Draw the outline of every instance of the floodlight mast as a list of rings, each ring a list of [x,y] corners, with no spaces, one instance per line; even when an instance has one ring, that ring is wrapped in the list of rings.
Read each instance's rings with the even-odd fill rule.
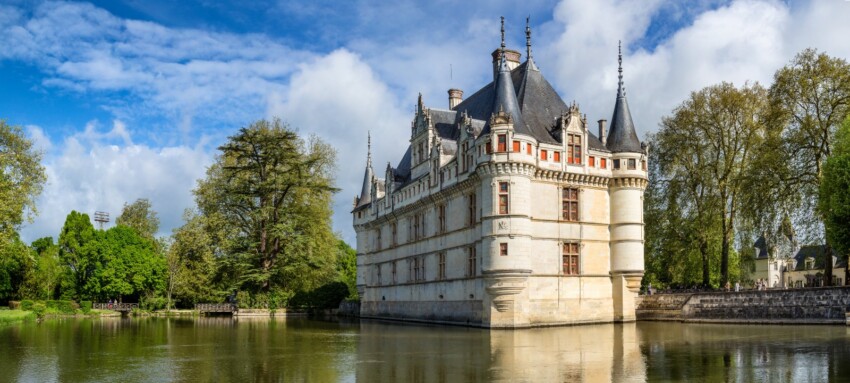
[[[99,223],[100,230],[103,230],[103,227],[104,223],[108,223],[110,221],[109,217],[109,213],[100,211],[96,211],[94,214],[94,221]]]

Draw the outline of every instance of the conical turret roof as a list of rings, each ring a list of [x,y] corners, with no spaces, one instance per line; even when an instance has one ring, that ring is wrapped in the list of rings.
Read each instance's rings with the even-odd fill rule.
[[[374,174],[372,166],[371,151],[371,138],[369,134],[368,142],[367,161],[366,168],[364,174],[363,182],[360,194],[357,203],[357,207],[365,205],[371,203],[371,184]]]
[[[625,89],[623,85],[622,64],[622,55],[620,50],[619,59],[619,80],[617,96],[614,111],[611,119],[611,123],[606,145],[611,152],[643,152],[640,142],[637,136],[625,93]]]

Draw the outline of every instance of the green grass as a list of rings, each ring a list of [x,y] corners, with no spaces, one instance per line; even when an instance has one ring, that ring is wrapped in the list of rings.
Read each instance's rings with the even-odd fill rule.
[[[16,310],[0,310],[0,325],[10,324],[18,322],[33,320],[36,318],[36,314],[30,311]]]

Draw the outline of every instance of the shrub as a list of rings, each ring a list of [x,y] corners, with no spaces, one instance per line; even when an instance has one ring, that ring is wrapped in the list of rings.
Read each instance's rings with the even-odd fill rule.
[[[143,298],[140,304],[140,308],[144,310],[152,311],[165,309],[168,303],[167,298],[155,295],[147,296]]]
[[[91,311],[93,306],[93,302],[91,301],[81,301],[80,303],[80,307],[82,311],[82,312],[87,314]]]
[[[46,305],[41,302],[37,302],[32,304],[31,309],[34,312],[38,318],[43,318],[47,309]]]
[[[9,309],[13,310],[17,310],[21,308],[21,302],[19,301],[9,301],[8,305]]]
[[[289,307],[311,308],[328,309],[337,308],[342,300],[344,300],[349,294],[348,286],[343,282],[336,281],[326,284],[310,291],[304,291],[296,293],[289,302]]]
[[[76,302],[65,300],[49,300],[44,302],[47,308],[52,309],[58,312],[66,314],[74,314],[79,307],[79,306]]]
[[[34,302],[31,300],[22,300],[20,304],[20,308],[23,310],[29,311],[33,311],[33,306]]]

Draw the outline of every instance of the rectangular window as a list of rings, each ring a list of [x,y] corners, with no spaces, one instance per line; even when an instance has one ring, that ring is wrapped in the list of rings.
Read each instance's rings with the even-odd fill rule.
[[[563,246],[562,262],[563,266],[563,274],[568,275],[579,275],[579,244],[574,242],[571,243],[564,243]]]
[[[408,264],[409,268],[408,273],[408,282],[414,282],[415,280],[415,274],[418,269],[414,261],[416,259],[408,259]]]
[[[645,171],[647,170],[647,164],[646,160],[642,160],[641,163],[642,161],[642,170]]]
[[[567,146],[568,150],[568,155],[567,162],[571,164],[581,164],[582,162],[581,135],[573,134],[569,134]]]
[[[526,144],[526,150],[528,155],[531,155],[532,153],[532,145],[530,144]]]
[[[498,193],[499,201],[499,214],[509,214],[509,187],[508,182],[499,182],[499,195]]]
[[[563,188],[562,193],[562,218],[567,221],[578,222],[579,218],[579,190],[574,188]]]
[[[561,160],[560,156],[560,152],[554,152],[553,154],[554,158],[554,162],[558,162],[558,164]]]
[[[476,249],[474,246],[468,248],[467,277],[473,277],[477,275],[477,262]]]
[[[507,256],[508,254],[508,244],[506,243],[500,243],[500,256]]]
[[[601,158],[600,161],[600,168],[605,169],[607,169],[607,159],[605,158]]]
[[[380,265],[376,265],[376,285],[380,286],[382,283],[381,267]]]
[[[504,152],[507,151],[506,142],[506,135],[502,134],[503,135],[498,135],[498,146],[497,150],[500,152]]]
[[[377,229],[376,232],[376,245],[375,247],[377,251],[381,250],[382,242],[381,229]]]
[[[424,147],[422,142],[420,142],[418,146],[418,162],[422,162],[425,160],[424,153]]]
[[[620,160],[618,159],[614,159],[613,162],[613,169],[615,170],[619,170],[620,168]]]
[[[520,142],[518,141],[513,141],[512,146],[513,146],[512,149],[513,152],[520,152]]]
[[[397,222],[393,222],[391,225],[391,246],[397,246]]]
[[[439,266],[438,279],[442,280],[446,279],[446,258],[445,253],[439,253],[438,258],[439,256]]]
[[[391,265],[391,268],[392,284],[396,284],[397,282],[397,262],[395,261],[393,261]]]
[[[468,226],[473,227],[476,222],[477,205],[476,198],[476,194],[473,193],[468,196]]]
[[[414,229],[413,238],[416,240],[420,239],[420,221],[419,214],[415,214],[413,218],[414,224]]]
[[[408,235],[407,242],[411,242],[415,240],[416,231],[416,224],[415,226],[416,219],[415,215],[408,218]]]
[[[446,206],[441,204],[438,208],[439,233],[445,233],[447,229],[446,220]]]
[[[593,167],[595,167],[596,163],[595,158],[594,156],[589,156],[588,161],[588,166]]]
[[[540,160],[547,161],[548,159],[548,154],[547,150],[540,150]]]
[[[636,168],[636,160],[634,159],[628,159],[628,169],[631,170],[635,170]]]
[[[486,154],[491,154],[492,152],[491,142],[489,141],[485,143],[485,148]]]

